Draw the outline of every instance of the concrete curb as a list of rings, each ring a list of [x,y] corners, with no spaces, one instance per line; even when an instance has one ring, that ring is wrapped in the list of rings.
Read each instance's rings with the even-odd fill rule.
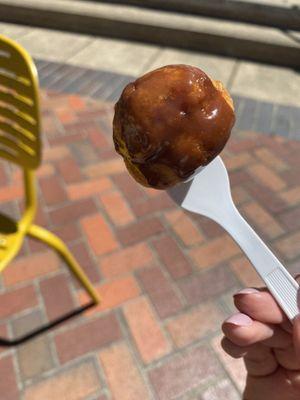
[[[160,0],[90,0],[98,3],[121,4],[136,6],[140,7],[188,14],[205,16],[209,17],[242,22],[265,26],[275,27],[283,29],[300,31],[300,8],[295,4],[282,3],[278,4],[262,3],[257,0],[256,1],[222,0],[167,0],[162,1]]]
[[[4,22],[16,23],[47,28],[94,35],[98,35],[121,39],[138,41],[172,47],[188,49],[273,64],[298,68],[300,67],[300,44],[281,32],[271,28],[255,27],[240,23],[234,24],[227,22],[205,18],[184,16],[171,13],[161,13],[156,11],[142,10],[136,8],[111,5],[99,5],[89,2],[55,0],[50,2],[34,0],[0,0],[0,20]]]

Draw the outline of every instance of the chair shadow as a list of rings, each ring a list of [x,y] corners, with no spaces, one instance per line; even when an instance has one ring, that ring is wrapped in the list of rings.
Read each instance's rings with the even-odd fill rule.
[[[8,347],[17,346],[22,344],[38,336],[45,332],[50,330],[71,319],[96,305],[95,302],[90,302],[90,303],[71,311],[54,320],[35,329],[15,339],[8,339],[0,337],[0,346],[4,347]]]
[[[9,234],[16,233],[17,231],[17,225],[16,221],[15,221],[9,217],[3,214],[0,214],[0,232],[4,234]]]

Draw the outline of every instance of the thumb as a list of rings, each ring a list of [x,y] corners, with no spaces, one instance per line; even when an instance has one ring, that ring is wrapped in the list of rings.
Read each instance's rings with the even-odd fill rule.
[[[297,356],[297,357],[300,361],[300,314],[297,316],[296,316],[293,322],[294,322],[293,331],[293,337],[294,345]]]

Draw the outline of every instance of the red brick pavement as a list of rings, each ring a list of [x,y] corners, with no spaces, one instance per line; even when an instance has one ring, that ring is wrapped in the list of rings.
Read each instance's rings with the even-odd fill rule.
[[[243,385],[243,369],[237,361],[233,362],[222,353],[219,344],[221,322],[232,310],[231,294],[246,285],[260,285],[260,280],[231,238],[214,223],[202,217],[189,215],[176,207],[165,193],[142,188],[128,175],[122,162],[112,149],[111,131],[112,105],[74,96],[43,92],[43,132],[44,144],[43,163],[37,173],[40,205],[38,221],[63,238],[88,274],[103,299],[102,304],[15,350],[2,346],[0,350],[0,387],[3,399],[10,400],[23,397],[27,400],[44,399],[109,399],[122,400],[161,399],[220,399],[236,400]],[[262,237],[278,254],[292,272],[300,271],[300,191],[299,160],[300,142],[248,132],[234,132],[223,156],[231,177],[233,196],[241,211]],[[61,261],[45,247],[27,241],[17,259],[4,271],[0,285],[0,336],[12,338],[34,326],[57,317],[88,301],[88,297],[73,279]],[[17,170],[0,164],[0,193],[1,209],[17,217],[22,194],[21,177]]]

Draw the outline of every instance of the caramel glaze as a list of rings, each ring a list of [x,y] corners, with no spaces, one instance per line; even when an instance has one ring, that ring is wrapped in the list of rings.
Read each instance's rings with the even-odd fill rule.
[[[115,114],[113,123],[115,148],[124,158],[130,173],[142,184],[159,189],[164,189],[186,179],[193,174],[198,167],[206,165],[221,152],[228,139],[235,120],[233,108],[228,100],[228,94],[224,94],[210,79],[203,71],[195,67],[184,65],[170,65],[153,71],[127,85],[115,107]]]

